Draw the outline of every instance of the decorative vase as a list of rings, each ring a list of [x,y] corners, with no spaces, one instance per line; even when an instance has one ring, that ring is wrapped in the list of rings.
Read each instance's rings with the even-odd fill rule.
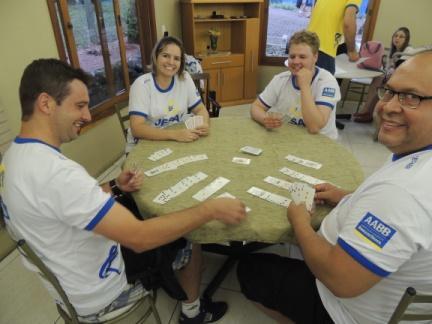
[[[217,49],[218,36],[216,35],[209,35],[210,39],[210,46],[211,50],[215,52]]]

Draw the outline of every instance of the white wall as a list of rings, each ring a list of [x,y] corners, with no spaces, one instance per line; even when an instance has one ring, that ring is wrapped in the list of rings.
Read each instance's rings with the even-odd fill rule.
[[[375,27],[373,39],[381,41],[387,46],[390,46],[391,37],[394,31],[399,27],[405,26],[409,28],[411,32],[411,44],[414,46],[419,46],[427,44],[432,44],[432,0],[381,0],[381,2]],[[285,70],[284,67],[279,67],[261,66],[259,72],[258,79],[258,91],[262,91],[267,83],[271,80],[272,76]]]
[[[390,46],[391,37],[394,31],[398,28],[404,26],[409,28],[411,33],[411,45],[416,47],[428,44],[432,44],[432,0],[381,0],[381,4],[379,9],[377,21],[374,32],[374,39],[382,41],[386,46]]]

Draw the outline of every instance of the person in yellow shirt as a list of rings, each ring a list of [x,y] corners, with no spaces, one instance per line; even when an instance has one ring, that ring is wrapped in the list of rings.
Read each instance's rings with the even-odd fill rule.
[[[360,58],[355,45],[355,37],[357,28],[356,23],[356,16],[359,10],[362,0],[326,0],[324,1],[317,1],[313,10],[312,15],[307,30],[315,32],[318,36],[321,44],[318,57],[317,66],[324,68],[333,74],[335,73],[335,62],[336,50],[342,35],[343,35],[347,46],[348,54],[350,61],[356,61]]]

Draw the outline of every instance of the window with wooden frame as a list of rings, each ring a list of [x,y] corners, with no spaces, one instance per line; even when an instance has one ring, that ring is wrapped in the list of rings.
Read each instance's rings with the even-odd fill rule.
[[[90,102],[90,110],[95,121],[114,113],[114,104],[127,99],[131,83],[144,72],[145,65],[150,64],[151,50],[156,41],[156,30],[153,0],[47,0],[48,5],[60,59],[75,67],[79,67],[93,76],[93,81],[89,88]]]
[[[261,22],[260,49],[260,65],[269,65],[282,66],[287,56],[285,52],[287,42],[293,33],[307,27],[312,9],[315,2],[320,0],[264,0]],[[357,29],[358,29],[356,41],[359,43],[364,42],[372,38],[377,16],[380,0],[363,0],[357,19]]]

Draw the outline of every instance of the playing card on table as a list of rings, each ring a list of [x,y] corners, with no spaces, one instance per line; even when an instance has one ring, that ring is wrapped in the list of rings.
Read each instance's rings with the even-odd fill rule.
[[[298,172],[286,167],[284,167],[279,170],[279,171],[291,177],[308,183],[312,185],[320,184],[326,182],[326,181],[309,176],[302,173]]]
[[[170,148],[166,148],[155,152],[151,154],[148,158],[153,161],[156,161],[171,154],[173,152]]]
[[[235,157],[233,157],[232,162],[239,164],[249,165],[251,162],[251,160],[247,158]]]
[[[160,194],[153,199],[154,202],[160,204],[164,204],[168,202],[171,198],[168,192],[166,191],[162,191]]]
[[[191,176],[184,178],[176,184],[165,190],[164,190],[153,199],[153,202],[160,204],[164,204],[181,194],[187,190],[192,186],[208,177],[204,172],[198,172]]]
[[[290,191],[291,191],[291,189],[292,183],[289,182],[281,179],[270,176],[267,176],[264,180],[265,182]]]
[[[250,146],[245,146],[240,149],[241,152],[249,154],[258,156],[259,155],[262,153],[262,149]]]
[[[196,155],[191,155],[190,158],[191,156],[191,161],[196,162],[194,161],[199,161],[208,159],[208,156],[205,154],[198,154]]]
[[[290,161],[304,166],[316,169],[320,169],[322,166],[323,165],[319,163],[314,161],[308,160],[289,154],[285,158]]]
[[[304,183],[300,183],[296,182],[291,185],[291,196],[293,200],[296,204],[305,203],[306,207],[308,211],[311,211],[313,206],[314,201],[315,189]]]
[[[247,192],[255,196],[267,201],[284,207],[288,207],[291,202],[289,198],[276,194],[263,190],[257,187],[252,187],[247,190]]]
[[[193,194],[193,198],[199,201],[204,201],[214,193],[230,182],[230,180],[223,177],[218,177],[211,183],[199,191],[194,195]]]
[[[157,175],[164,172],[177,169],[177,167],[191,162],[194,162],[204,160],[209,158],[206,154],[198,154],[196,155],[192,155],[184,157],[168,162],[165,163],[159,166],[153,168],[144,172],[145,175],[150,177],[151,176]]]
[[[158,175],[156,174],[162,173],[161,169],[158,167],[151,169],[144,172],[145,175],[150,177],[151,176]]]

